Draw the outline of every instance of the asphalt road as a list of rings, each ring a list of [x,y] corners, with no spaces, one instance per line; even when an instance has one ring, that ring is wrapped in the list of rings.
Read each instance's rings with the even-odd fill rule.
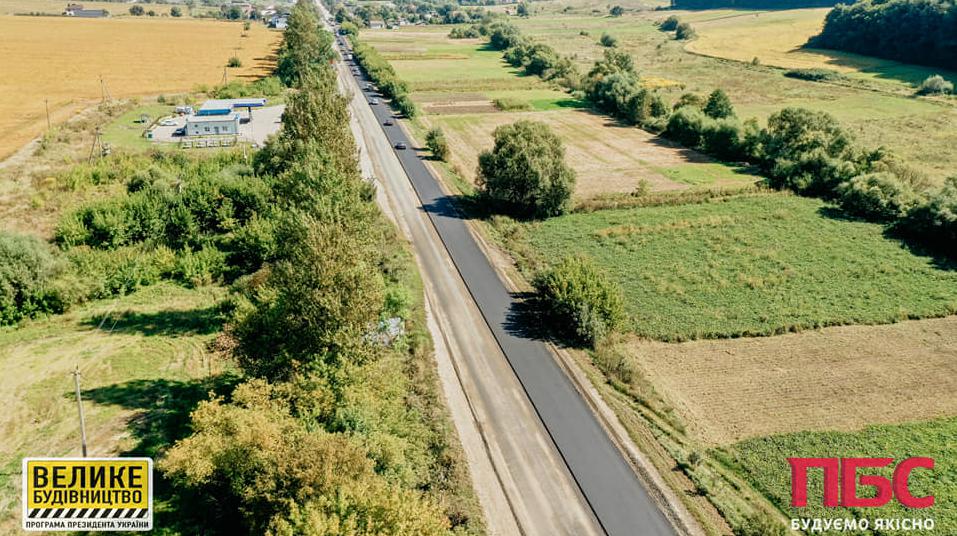
[[[670,535],[675,532],[566,375],[543,343],[523,336],[512,324],[515,301],[500,279],[463,221],[458,217],[452,199],[443,192],[438,182],[421,160],[411,141],[399,125],[384,126],[393,114],[386,101],[373,92],[365,91],[367,102],[377,97],[382,103],[368,106],[391,146],[403,143],[409,148],[393,150],[417,196],[467,288],[489,330],[508,363],[579,491],[602,531],[612,536],[627,535],[647,536]],[[560,522],[554,531],[529,529],[548,526],[556,521],[547,519],[521,519],[527,512],[515,512],[524,533],[581,534],[592,532],[593,527],[585,526],[586,516],[576,515],[573,520]],[[573,502],[577,497],[567,497],[564,504],[553,505],[552,515],[577,508]],[[535,453],[528,452],[519,457],[535,464]],[[367,82],[361,74],[352,76],[363,89]],[[547,479],[548,475],[537,472],[529,477]],[[477,356],[494,361],[495,355]],[[522,487],[522,482],[513,482],[511,486]],[[510,503],[517,497],[509,496]]]

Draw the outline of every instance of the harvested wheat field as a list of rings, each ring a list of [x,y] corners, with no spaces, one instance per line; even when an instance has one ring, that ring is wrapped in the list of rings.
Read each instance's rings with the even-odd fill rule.
[[[582,200],[604,193],[630,193],[637,189],[642,180],[646,181],[651,191],[667,191],[684,189],[696,185],[723,186],[752,183],[757,177],[735,171],[732,167],[718,164],[703,154],[680,147],[638,128],[622,126],[611,119],[585,110],[573,109],[541,112],[501,113],[429,116],[426,121],[443,128],[451,146],[451,164],[458,167],[467,179],[474,182],[479,152],[492,148],[494,128],[523,119],[545,122],[563,140],[566,150],[566,161],[577,173],[575,197]]]
[[[868,425],[905,422],[957,415],[957,317],[903,322],[894,325],[835,327],[817,331],[763,338],[699,341],[676,344],[649,342],[630,342],[625,350],[634,365],[681,417],[691,435],[708,444],[725,445],[747,438],[785,432],[831,430],[856,430]]]
[[[78,19],[63,17],[22,17],[0,16],[0,95],[0,160],[43,131],[46,126],[44,100],[48,99],[53,122],[61,121],[79,109],[96,102],[101,98],[101,76],[110,95],[115,98],[189,91],[198,85],[220,83],[227,60],[234,55],[241,59],[243,67],[228,70],[229,77],[257,78],[270,72],[281,33],[255,23],[244,38],[242,23],[205,20],[183,20],[148,18]]]

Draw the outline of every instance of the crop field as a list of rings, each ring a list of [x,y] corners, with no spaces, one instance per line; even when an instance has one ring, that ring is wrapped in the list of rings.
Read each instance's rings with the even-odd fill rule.
[[[730,449],[729,457],[743,468],[745,475],[784,512],[794,517],[811,518],[849,518],[861,516],[872,520],[878,518],[933,518],[936,522],[933,533],[946,534],[957,534],[957,486],[953,485],[957,477],[957,443],[951,439],[957,435],[957,418],[931,421],[869,427],[852,433],[836,432],[797,433],[750,440],[736,445]],[[810,471],[808,486],[808,508],[790,509],[790,472],[786,457],[833,457],[837,453],[850,457],[887,457],[899,460],[914,456],[926,456],[935,459],[934,470],[918,469],[913,472],[909,482],[910,492],[917,497],[935,495],[935,506],[926,510],[908,510],[894,501],[883,507],[871,509],[826,509],[821,506],[823,485],[820,471]],[[872,471],[887,477],[892,476],[889,469]]]
[[[620,126],[597,114],[583,110],[567,110],[559,112],[534,112],[430,116],[427,122],[442,127],[453,149],[450,163],[459,168],[467,179],[474,181],[479,153],[493,146],[493,130],[498,126],[522,119],[541,121],[549,125],[565,142],[567,163],[577,172],[575,198],[584,199],[603,193],[629,193],[635,191],[643,179],[651,191],[665,191],[678,190],[700,185],[717,186],[742,185],[759,181],[758,177],[737,171],[732,167],[717,163],[699,153],[681,148],[636,128]]]
[[[68,2],[56,0],[0,0],[0,15],[8,15],[38,13],[50,15],[60,15]],[[129,5],[121,2],[87,2],[82,2],[85,9],[105,9],[113,16],[129,16]],[[143,4],[145,11],[153,10],[160,16],[168,15],[170,8],[175,4],[155,3]],[[197,6],[193,8],[195,13],[218,11],[219,7]],[[190,11],[184,4],[179,4],[183,17],[189,16]]]
[[[88,445],[90,456],[108,456],[171,441],[166,435],[181,429],[190,408],[189,403],[205,397],[212,386],[203,379],[223,368],[205,348],[221,327],[214,307],[223,293],[215,287],[193,290],[162,283],[122,298],[94,302],[63,315],[29,322],[20,328],[0,330],[0,402],[5,410],[0,417],[0,470],[3,474],[0,490],[0,533],[11,534],[19,524],[20,463],[23,456],[80,456],[80,443],[71,370],[78,364],[81,370]]]
[[[643,179],[652,191],[677,190],[699,185],[724,186],[753,183],[759,178],[715,162],[704,155],[678,147],[636,128],[624,127],[606,117],[581,109],[582,104],[566,93],[552,88],[537,77],[525,76],[502,60],[501,53],[487,48],[481,40],[453,40],[446,37],[450,27],[419,27],[398,31],[363,31],[362,39],[375,47],[393,66],[401,78],[409,83],[413,98],[425,111],[424,124],[444,128],[452,149],[451,163],[468,181],[474,181],[478,154],[493,145],[492,131],[498,126],[522,119],[541,121],[549,125],[565,142],[568,162],[579,173],[575,194],[580,200],[603,193],[631,193]],[[500,111],[492,103],[500,97],[525,103],[531,111]]]
[[[0,17],[0,90],[5,97],[0,104],[0,159],[9,154],[42,132],[46,125],[45,100],[48,100],[53,122],[61,121],[77,110],[99,101],[102,95],[101,76],[109,94],[115,98],[189,91],[199,84],[215,84],[221,82],[226,61],[234,55],[241,59],[243,67],[228,70],[228,77],[255,78],[269,73],[274,60],[274,52],[281,34],[255,24],[244,38],[241,24],[206,20],[184,20],[147,18],[77,19],[62,17]]]
[[[691,436],[708,445],[726,445],[749,438],[805,430],[856,430],[870,423],[895,423],[957,415],[957,398],[939,394],[957,392],[957,317],[902,322],[884,326],[844,326],[772,337],[666,343],[651,341],[629,340],[620,345],[620,350],[645,380],[651,382],[681,418]]]
[[[760,12],[736,12],[693,23],[699,37],[688,44],[685,49],[696,53],[750,63],[756,56],[763,64],[786,68],[825,68],[844,73],[850,76],[916,85],[932,74],[938,73],[940,69],[905,64],[877,58],[821,49],[802,49],[803,45],[821,30],[828,8]],[[944,73],[957,81],[957,73]]]
[[[633,331],[638,336],[667,341],[769,335],[833,325],[890,323],[910,318],[942,316],[957,313],[957,269],[942,260],[915,255],[898,241],[884,237],[883,226],[843,219],[822,201],[783,194],[763,194],[723,198],[710,203],[611,210],[572,214],[525,225],[521,238],[530,250],[529,267],[578,252],[590,256],[622,286]]]
[[[847,84],[809,82],[785,77],[781,68],[769,67],[772,58],[789,56],[788,47],[807,38],[806,28],[787,35],[772,22],[786,15],[757,13],[746,16],[727,10],[701,11],[679,15],[701,29],[701,44],[694,40],[689,46],[695,50],[710,43],[708,33],[715,30],[721,42],[738,47],[738,53],[747,56],[745,63],[688,52],[684,43],[657,29],[654,22],[665,18],[666,14],[651,12],[628,13],[618,18],[580,14],[558,14],[559,6],[549,6],[542,15],[512,20],[526,34],[573,58],[583,71],[587,71],[604,50],[596,41],[605,31],[619,38],[619,48],[630,53],[646,85],[662,88],[664,98],[674,101],[684,92],[708,93],[719,87],[728,92],[741,118],[757,117],[762,122],[772,113],[787,106],[800,106],[831,113],[867,147],[886,146],[938,181],[951,174],[957,167],[957,103],[913,98],[913,82],[926,73],[926,69],[884,61],[841,55],[832,56],[852,78]],[[749,24],[758,26],[759,32],[784,34],[775,38],[751,37]],[[749,61],[756,55],[763,65],[753,66]]]

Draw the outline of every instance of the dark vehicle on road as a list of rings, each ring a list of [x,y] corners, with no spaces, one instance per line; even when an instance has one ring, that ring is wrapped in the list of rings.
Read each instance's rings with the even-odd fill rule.
[[[370,104],[375,105],[379,104],[379,100],[377,98],[373,98],[370,100]]]
[[[403,150],[407,149],[407,145],[403,142],[397,142],[394,147],[398,150]]]
[[[394,125],[394,121],[391,119],[386,119],[383,124],[385,125],[383,126],[392,126]]]

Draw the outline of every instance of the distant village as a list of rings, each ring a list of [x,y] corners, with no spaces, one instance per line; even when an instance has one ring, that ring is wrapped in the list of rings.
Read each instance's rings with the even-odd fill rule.
[[[284,5],[280,6],[272,5],[261,7],[248,2],[233,1],[222,4],[217,11],[206,11],[192,16],[197,17],[213,17],[231,20],[259,20],[271,28],[282,30],[286,29],[289,10],[288,6]],[[104,9],[89,9],[80,3],[68,3],[61,13],[61,16],[83,18],[106,18],[111,16],[110,10]],[[124,3],[117,3],[127,10],[121,14],[128,14],[134,16],[167,16],[158,14],[155,10],[149,8],[149,3],[135,3],[130,4]],[[175,4],[170,10],[169,15],[175,17],[181,16],[182,10],[191,8],[185,4],[181,6]],[[43,13],[30,13],[30,15],[43,15]]]

